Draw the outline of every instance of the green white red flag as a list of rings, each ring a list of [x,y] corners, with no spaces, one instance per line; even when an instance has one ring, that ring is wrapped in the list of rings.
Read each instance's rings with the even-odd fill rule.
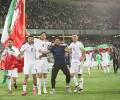
[[[7,14],[4,26],[2,34],[1,41],[4,46],[6,45],[9,38],[12,39],[13,39],[14,46],[18,48],[20,48],[25,39],[25,0],[12,0],[8,11],[8,14]]]

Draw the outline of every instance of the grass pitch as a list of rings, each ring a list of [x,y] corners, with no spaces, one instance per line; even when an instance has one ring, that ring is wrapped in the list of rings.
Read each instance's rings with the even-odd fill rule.
[[[0,100],[120,100],[120,72],[119,72],[116,74],[113,73],[113,71],[112,66],[109,74],[105,74],[101,71],[103,70],[97,70],[97,68],[94,68],[92,71],[91,75],[89,76],[87,72],[86,68],[84,68],[84,92],[80,94],[76,94],[72,93],[70,94],[65,93],[65,77],[61,71],[60,71],[56,81],[57,82],[56,87],[56,94],[54,95],[50,95],[50,94],[38,96],[39,95],[33,95],[32,92],[32,79],[30,76],[29,82],[27,87],[27,91],[28,93],[26,97],[21,96],[22,88],[22,81],[24,78],[23,74],[19,74],[18,81],[17,79],[18,89],[16,90],[15,91],[13,87],[13,93],[8,95],[7,84],[0,84]],[[50,72],[49,74],[48,81],[47,86],[48,84],[48,90],[50,93],[51,88],[50,79]],[[2,71],[0,71],[0,82],[2,79]],[[74,88],[73,82],[72,81],[71,83],[72,91]]]

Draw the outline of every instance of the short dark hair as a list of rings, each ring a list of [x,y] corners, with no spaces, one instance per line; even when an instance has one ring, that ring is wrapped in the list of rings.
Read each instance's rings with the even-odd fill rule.
[[[11,38],[9,38],[8,41],[13,41],[13,39]]]
[[[35,36],[32,35],[30,35],[26,38],[33,37]]]
[[[40,35],[44,34],[48,35],[47,34],[46,32],[41,32]]]
[[[60,36],[59,38],[58,36],[54,38],[54,40],[59,39],[60,41]]]
[[[74,33],[73,32],[72,37],[74,35],[78,36],[78,34]]]

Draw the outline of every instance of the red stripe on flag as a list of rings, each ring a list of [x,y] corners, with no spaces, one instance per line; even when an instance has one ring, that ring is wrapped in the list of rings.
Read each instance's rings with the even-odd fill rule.
[[[14,46],[18,48],[20,48],[23,43],[25,39],[25,10],[24,9],[25,5],[24,2],[25,4],[24,0],[20,0],[19,3],[19,7],[18,5],[20,12],[19,10],[19,14],[17,18],[14,26],[11,32],[10,37],[12,39],[13,39]]]

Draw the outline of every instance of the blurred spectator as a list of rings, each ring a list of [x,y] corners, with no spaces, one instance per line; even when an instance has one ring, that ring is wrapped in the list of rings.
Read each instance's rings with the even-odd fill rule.
[[[97,29],[101,30],[108,29],[120,29],[120,13],[119,15],[120,7],[116,8],[114,7],[107,10],[106,9],[106,14],[99,13],[99,11],[93,4],[89,3],[86,4],[82,3],[80,5],[65,3],[60,3],[49,0],[27,0],[26,3],[26,11],[28,19],[28,23],[27,28],[32,29]],[[5,5],[0,6],[0,9],[2,9],[0,12],[0,27],[1,29],[4,25],[4,23],[8,8],[8,6],[10,2],[6,3],[5,4]]]

